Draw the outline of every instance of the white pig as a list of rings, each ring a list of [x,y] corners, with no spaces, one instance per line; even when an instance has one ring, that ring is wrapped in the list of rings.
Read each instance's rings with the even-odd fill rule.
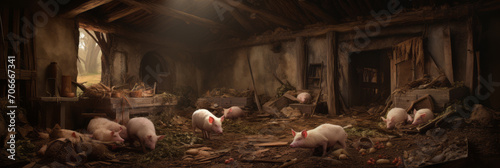
[[[415,118],[412,124],[413,125],[417,125],[428,122],[429,121],[433,119],[434,119],[434,115],[430,109],[425,108],[417,111],[418,110],[414,109],[414,118]]]
[[[381,117],[384,122],[386,122],[386,125],[387,129],[392,129],[397,123],[404,122],[404,121],[411,122],[412,120],[411,116],[407,114],[405,109],[401,108],[394,108],[390,110],[387,115],[387,119],[382,117]]]
[[[121,129],[117,132],[116,132],[103,128],[99,128],[93,132],[93,138],[94,138],[101,141],[117,141],[122,142],[125,140],[121,138],[119,134],[124,130],[121,130]]]
[[[225,117],[223,115],[220,119],[215,116],[209,111],[205,109],[200,109],[198,110],[197,110],[193,113],[192,118],[193,134],[195,134],[195,129],[197,128],[201,130],[204,138],[210,139],[210,132],[213,132],[221,134],[223,133],[222,124],[223,121]]]
[[[299,100],[299,103],[306,104],[310,102],[308,101],[310,101],[312,97],[311,96],[308,92],[303,92],[297,95],[297,99]]]
[[[140,143],[144,152],[146,152],[146,147],[154,151],[157,141],[163,139],[165,135],[156,136],[155,128],[153,124],[149,119],[142,117],[137,117],[129,120],[127,125],[128,135],[129,135],[131,140],[133,141],[138,140]]]
[[[227,109],[224,109],[223,114],[224,112],[224,118],[227,119],[234,119],[242,117],[244,114],[243,110],[239,107],[237,106],[233,106]]]
[[[323,156],[327,155],[326,154],[327,147],[331,147],[336,144],[340,144],[345,150],[346,145],[347,133],[345,132],[343,127],[337,125],[329,124],[323,124],[313,129],[308,131],[304,130],[299,133],[295,132],[292,128],[292,135],[294,136],[294,140],[289,146],[293,148],[299,147],[304,148],[310,148],[323,147]]]
[[[89,130],[89,133],[93,133],[96,130],[102,128],[108,129],[108,130],[116,132],[120,132],[120,137],[124,139],[127,139],[128,137],[128,132],[126,127],[115,122],[107,119],[106,118],[96,117],[89,122],[87,129],[88,132]]]

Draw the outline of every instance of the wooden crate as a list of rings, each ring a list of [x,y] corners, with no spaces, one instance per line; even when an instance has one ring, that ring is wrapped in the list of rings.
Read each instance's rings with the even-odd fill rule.
[[[302,114],[312,114],[313,110],[317,107],[316,106],[315,104],[305,104],[296,103],[288,105],[293,108],[297,108]]]
[[[124,99],[120,98],[106,98],[100,99],[88,98],[84,98],[80,99],[78,108],[86,112],[90,112],[90,114],[83,114],[83,116],[92,116],[91,112],[92,113],[104,113],[110,118],[115,118],[117,122],[124,124],[128,122],[130,115],[146,113],[151,113],[155,111],[160,107],[173,106],[177,104],[177,100],[170,102],[164,102],[162,97],[154,97],[132,98],[127,98],[130,103],[130,106]]]
[[[463,87],[458,88],[436,89],[418,89],[407,91],[406,93],[400,94],[395,94],[394,97],[394,101],[395,107],[405,108],[405,109],[411,105],[411,102],[416,100],[428,94],[432,97],[436,110],[443,110],[445,104],[449,102],[454,100],[458,100],[468,95],[468,89],[464,87]]]

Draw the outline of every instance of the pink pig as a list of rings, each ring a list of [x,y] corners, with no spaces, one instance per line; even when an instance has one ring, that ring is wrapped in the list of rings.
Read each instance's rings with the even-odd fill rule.
[[[223,115],[220,119],[215,116],[209,111],[205,109],[200,109],[198,110],[197,110],[193,113],[192,118],[193,134],[195,133],[195,129],[197,128],[201,130],[202,130],[203,138],[211,139],[210,138],[210,132],[215,132],[221,134],[223,133],[222,124],[223,121],[225,117]]]
[[[128,134],[131,138],[134,142],[134,140],[138,140],[140,143],[142,147],[143,152],[146,152],[146,147],[154,151],[157,141],[163,139],[165,135],[163,135],[157,136],[156,133],[154,125],[150,120],[144,117],[137,117],[129,120],[127,124]]]
[[[398,123],[405,122],[411,122],[412,120],[411,116],[406,113],[406,112],[407,111],[402,108],[394,108],[390,110],[387,115],[387,119],[382,117],[381,117],[384,122],[386,122],[386,125],[387,129],[392,129]]]
[[[231,107],[227,109],[224,109],[223,114],[224,112],[224,118],[227,119],[234,119],[242,117],[244,114],[243,110],[240,107],[234,106]]]
[[[307,92],[303,92],[297,95],[297,99],[299,100],[299,103],[304,104],[310,103],[309,102],[312,98],[310,94]]]
[[[112,131],[104,128],[99,128],[93,132],[93,138],[94,138],[101,141],[118,141],[122,142],[125,140],[121,138],[120,135],[119,135],[122,130],[121,129],[117,132]]]
[[[412,124],[413,125],[417,125],[428,122],[430,120],[434,119],[434,115],[430,109],[425,108],[417,111],[418,110],[414,109],[414,118],[415,118]]]
[[[323,147],[323,156],[327,155],[326,154],[327,147],[331,147],[338,143],[342,148],[346,148],[346,140],[348,136],[343,127],[337,125],[329,124],[323,124],[313,129],[308,131],[304,130],[299,133],[295,132],[292,128],[292,135],[294,136],[294,140],[290,145],[290,147],[294,148],[298,147],[303,148],[310,148]]]

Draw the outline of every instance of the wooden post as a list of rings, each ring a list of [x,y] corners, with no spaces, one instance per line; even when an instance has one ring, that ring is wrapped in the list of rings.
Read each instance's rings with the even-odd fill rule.
[[[338,114],[337,97],[336,85],[337,81],[337,69],[336,64],[337,50],[336,33],[334,32],[328,32],[326,36],[327,44],[327,63],[326,67],[327,75],[327,101],[328,111],[330,116],[333,116]]]
[[[473,21],[472,17],[469,17],[467,21],[467,48],[466,67],[466,71],[465,86],[469,87],[470,93],[473,94],[474,72],[474,46],[473,41],[474,43],[473,36]]]
[[[306,68],[305,68],[307,64],[306,59],[305,51],[304,38],[302,37],[297,37],[296,40],[295,46],[296,50],[297,62],[297,89],[300,90],[306,89],[306,83],[305,79],[306,75]]]
[[[455,82],[454,81],[453,72],[452,55],[451,42],[450,33],[450,29],[451,28],[447,27],[443,30],[443,36],[444,60],[444,71],[446,76],[450,82],[451,83]]]
[[[255,85],[255,83],[252,70],[250,62],[249,56],[247,53],[247,60],[249,68],[252,81],[252,85],[253,87],[254,93],[256,104],[258,108],[259,111],[262,111],[262,106],[261,106],[259,98],[257,92]]]

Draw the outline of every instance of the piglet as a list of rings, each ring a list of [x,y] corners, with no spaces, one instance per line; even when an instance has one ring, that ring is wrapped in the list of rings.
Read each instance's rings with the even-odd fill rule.
[[[387,119],[382,117],[381,117],[384,122],[386,122],[386,125],[387,129],[392,129],[398,123],[405,122],[411,122],[412,120],[411,116],[406,113],[406,112],[407,111],[402,108],[394,108],[390,110],[387,115]]]
[[[195,134],[196,127],[202,131],[203,137],[204,138],[210,139],[210,132],[213,132],[221,134],[223,133],[222,124],[223,121],[225,117],[223,115],[220,119],[215,116],[209,111],[205,109],[201,109],[197,110],[193,113],[192,118],[193,134]]]
[[[303,148],[311,148],[313,149],[317,147],[323,147],[323,156],[327,155],[326,154],[327,147],[331,147],[337,144],[341,145],[345,150],[346,145],[347,133],[345,132],[343,127],[337,125],[329,124],[323,124],[313,129],[308,131],[304,130],[299,133],[295,132],[292,128],[292,135],[294,136],[294,140],[290,145],[290,147],[294,148],[298,147]]]
[[[127,125],[128,135],[129,135],[131,140],[133,141],[138,140],[140,143],[143,151],[146,152],[146,147],[154,151],[157,141],[163,139],[165,135],[156,136],[155,128],[153,124],[149,119],[142,117],[137,117],[129,120]]]
[[[53,140],[61,138],[65,138],[69,140],[73,143],[80,143],[83,139],[83,141],[90,140],[90,137],[86,135],[80,133],[73,130],[63,129],[57,124],[56,124],[49,135],[50,139]]]
[[[112,131],[104,128],[99,128],[93,132],[93,138],[94,138],[101,141],[117,141],[122,142],[125,140],[120,137],[120,132],[124,131],[121,129],[117,132]]]
[[[412,124],[413,125],[417,125],[428,122],[429,121],[433,119],[434,119],[434,115],[432,111],[429,109],[425,108],[417,111],[418,110],[414,109],[414,118],[415,118]]]
[[[120,132],[120,137],[123,139],[128,139],[128,132],[126,127],[115,122],[107,119],[106,118],[96,117],[89,122],[87,129],[88,132],[89,130],[89,133],[94,133],[95,130],[102,128],[107,129],[114,132]]]
[[[312,99],[311,95],[307,92],[303,92],[297,95],[297,100],[298,98],[299,103],[304,104],[310,103],[308,102]]]
[[[244,116],[244,112],[243,111],[240,107],[237,106],[233,106],[227,109],[224,109],[223,114],[224,112],[224,118],[227,119],[234,119],[239,118],[243,116]]]

